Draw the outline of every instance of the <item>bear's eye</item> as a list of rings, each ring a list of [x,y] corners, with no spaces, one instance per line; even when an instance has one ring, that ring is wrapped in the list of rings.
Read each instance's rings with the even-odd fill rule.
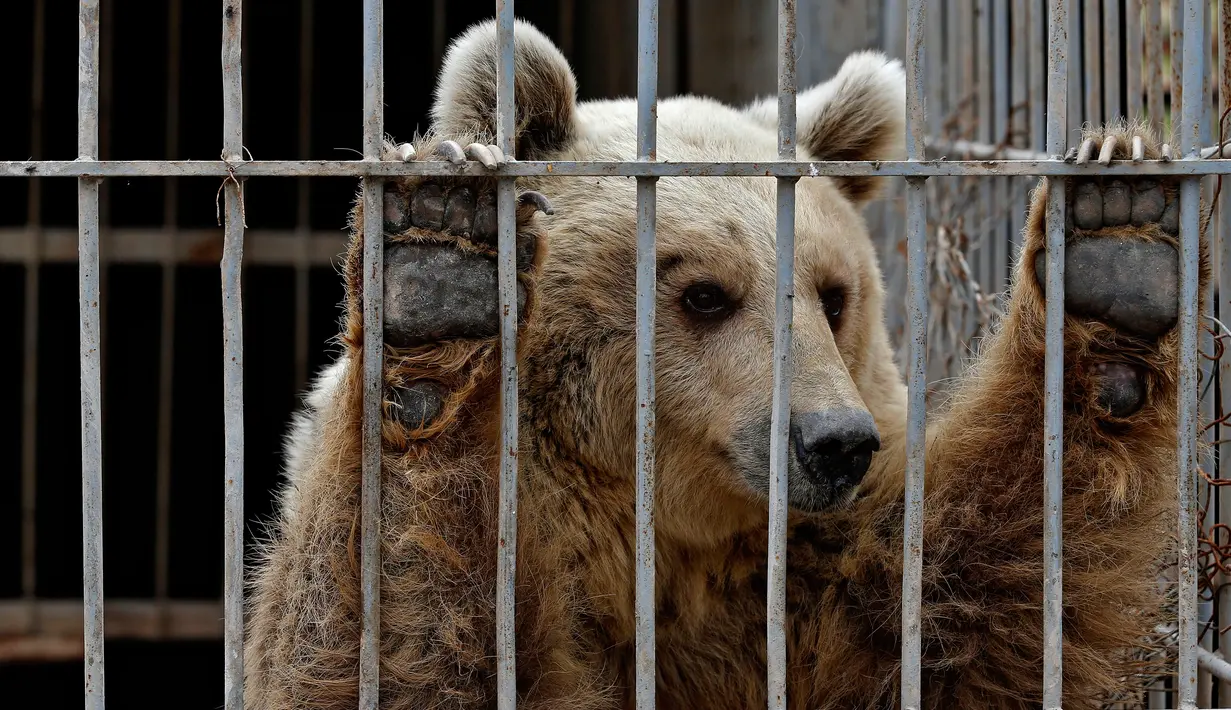
[[[831,328],[836,330],[842,314],[845,303],[846,296],[844,288],[839,287],[835,287],[824,290],[820,292],[820,297],[822,308]]]
[[[731,308],[730,298],[721,286],[711,283],[698,283],[689,286],[684,290],[681,301],[684,308],[696,315],[709,319],[725,315]]]

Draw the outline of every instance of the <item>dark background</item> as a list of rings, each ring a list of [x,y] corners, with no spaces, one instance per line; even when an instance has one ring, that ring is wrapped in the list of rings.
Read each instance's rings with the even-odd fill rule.
[[[36,598],[81,599],[81,527],[77,264],[45,262],[38,267],[38,379],[22,383],[25,265],[0,262],[0,300],[7,314],[0,353],[0,601],[21,598],[21,477],[22,387],[37,388]],[[179,27],[168,28],[170,3],[165,0],[104,0],[103,92],[101,98],[102,159],[218,159],[221,139],[220,13],[218,3],[184,0]],[[112,263],[107,266],[104,389],[104,552],[106,599],[154,597],[156,443],[162,266],[156,263]],[[220,275],[216,263],[180,263],[176,268],[168,595],[173,599],[217,600],[221,597],[223,527]],[[244,12],[245,144],[258,159],[350,159],[361,145],[362,88],[361,15],[359,2],[316,2],[314,7],[309,151],[300,154],[300,2],[247,2]],[[36,106],[32,82],[37,0],[9,0],[0,13],[0,94],[5,127],[0,133],[0,160],[76,158],[77,2],[44,1],[42,103]],[[287,266],[249,266],[244,272],[245,376],[245,512],[249,521],[248,540],[272,511],[270,491],[279,477],[281,438],[302,386],[293,370],[294,268]],[[222,641],[138,641],[107,637],[106,687],[109,707],[211,708],[221,704]],[[433,42],[434,2],[386,2],[386,131],[404,139],[425,128],[440,46]],[[80,707],[82,683],[81,659],[56,660],[0,658],[1,707],[24,696],[41,707]],[[47,229],[76,227],[76,182],[44,178],[35,213],[27,209],[32,181],[0,181],[0,229],[38,224]],[[104,187],[104,225],[158,228],[166,223],[163,178],[109,180]],[[331,360],[341,291],[334,265],[317,264],[309,271],[309,373]],[[291,230],[297,226],[297,181],[257,177],[246,184],[247,223],[252,229]],[[351,179],[310,179],[308,213],[310,230],[340,232],[357,183]],[[175,223],[182,229],[215,229],[215,178],[179,179]],[[167,150],[169,33],[177,32],[181,46],[178,140]],[[493,12],[491,1],[448,0],[443,35],[450,38]],[[517,11],[555,39],[560,36],[560,3],[524,0]],[[41,127],[41,145],[33,146],[32,123]],[[573,21],[586,22],[584,6]]]

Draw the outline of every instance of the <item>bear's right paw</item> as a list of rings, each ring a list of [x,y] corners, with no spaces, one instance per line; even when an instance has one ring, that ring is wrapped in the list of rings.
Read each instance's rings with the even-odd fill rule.
[[[498,237],[496,178],[445,177],[397,179],[386,183],[382,215],[384,236],[384,343],[393,349],[386,368],[390,390],[387,397],[401,423],[413,430],[423,430],[437,420],[443,410],[455,410],[470,371],[480,366],[474,361],[496,351],[493,342],[501,330],[497,263]],[[553,213],[549,200],[538,192],[520,192],[516,207],[516,292],[519,326],[524,324],[534,307],[533,288],[543,234],[534,218],[537,212]],[[474,142],[464,148],[455,141],[442,141],[430,155],[459,164],[469,158],[493,169],[507,162],[499,148]],[[386,160],[422,159],[409,143],[387,149]]]

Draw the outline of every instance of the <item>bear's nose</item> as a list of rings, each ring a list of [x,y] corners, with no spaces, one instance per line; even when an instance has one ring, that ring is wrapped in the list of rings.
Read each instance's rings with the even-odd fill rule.
[[[829,482],[836,490],[858,484],[869,468],[872,454],[880,448],[879,434],[870,413],[862,409],[844,407],[829,410],[793,414],[791,420],[791,436],[799,464],[806,475],[815,483]]]

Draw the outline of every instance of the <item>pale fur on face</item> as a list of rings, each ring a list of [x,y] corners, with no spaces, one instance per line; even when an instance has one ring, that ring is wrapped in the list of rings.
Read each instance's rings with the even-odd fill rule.
[[[772,400],[772,352],[775,299],[776,182],[765,178],[664,178],[657,181],[657,424],[660,526],[688,530],[698,519],[760,518],[765,505],[768,458],[767,432]],[[549,237],[538,313],[525,338],[528,382],[563,350],[585,348],[585,370],[568,380],[542,380],[542,396],[554,412],[581,412],[576,420],[553,425],[574,432],[565,448],[587,465],[623,478],[633,471],[635,432],[635,180],[628,178],[536,178],[520,183],[549,195],[557,211],[545,221]],[[859,208],[876,195],[876,179],[808,178],[797,183],[792,411],[809,412],[834,407],[871,408],[883,436],[891,436],[901,388],[883,322],[883,279]],[[520,22],[515,26],[519,160],[636,160],[636,103],[627,99],[577,103],[573,73],[556,48],[532,26]],[[800,93],[798,105],[799,160],[874,160],[900,157],[905,109],[904,76],[900,64],[875,51],[851,55],[833,79]],[[687,96],[659,101],[657,138],[659,161],[769,161],[777,159],[776,98],[738,109],[709,99]],[[452,46],[442,70],[432,130],[441,138],[489,134],[494,125],[495,33],[491,22],[474,26]],[[733,316],[720,323],[700,326],[680,306],[683,289],[700,282],[719,284],[739,304]],[[791,496],[808,510],[836,503],[803,479],[792,465]],[[845,290],[846,304],[838,327],[831,331],[818,295],[831,287]]]

